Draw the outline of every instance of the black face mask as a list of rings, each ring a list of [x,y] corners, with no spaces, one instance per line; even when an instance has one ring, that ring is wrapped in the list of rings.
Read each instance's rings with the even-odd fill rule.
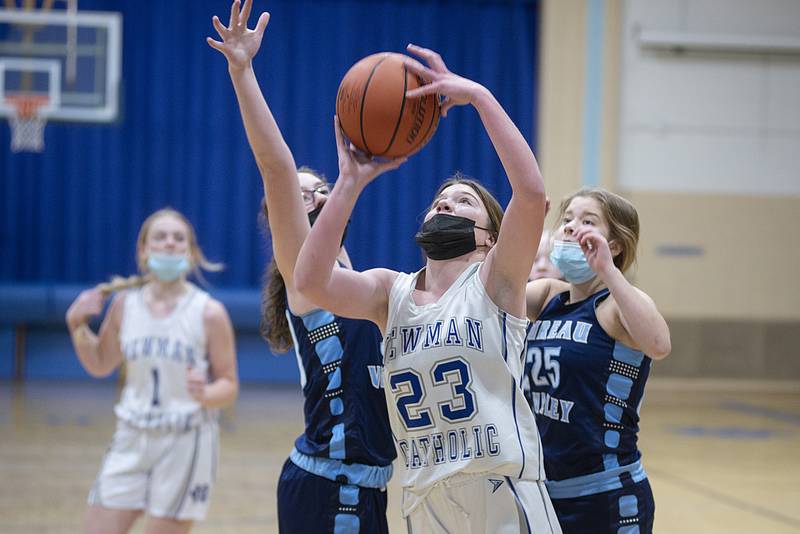
[[[473,251],[477,248],[475,240],[474,228],[485,229],[477,226],[472,219],[442,213],[438,213],[422,224],[421,230],[415,236],[415,241],[425,252],[430,259],[437,260],[445,260],[457,257]]]
[[[308,213],[308,217],[310,225],[313,226],[319,215],[324,205],[320,205],[312,211]],[[348,220],[347,224],[344,230],[340,246],[343,246],[347,233],[349,227],[350,221]]]

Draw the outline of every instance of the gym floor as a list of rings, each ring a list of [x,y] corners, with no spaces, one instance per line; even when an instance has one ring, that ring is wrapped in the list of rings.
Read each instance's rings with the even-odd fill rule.
[[[679,382],[652,380],[643,406],[640,445],[657,503],[655,529],[656,533],[800,533],[800,389],[757,389],[732,385],[694,383],[691,387]],[[114,429],[113,405],[117,394],[115,384],[96,382],[1,382],[0,393],[0,534],[80,532],[86,498]],[[295,438],[302,428],[302,399],[299,389],[282,386],[244,386],[235,408],[224,413],[220,470],[208,520],[197,524],[192,532],[228,534],[277,533],[275,492],[278,475]],[[399,513],[400,496],[396,483],[389,486],[391,532],[406,532]],[[141,520],[133,532],[144,532]]]

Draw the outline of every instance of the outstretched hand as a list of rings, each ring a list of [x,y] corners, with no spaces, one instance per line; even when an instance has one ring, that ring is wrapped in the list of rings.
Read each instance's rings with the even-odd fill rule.
[[[378,176],[389,170],[396,169],[407,160],[407,156],[384,161],[369,158],[359,151],[347,141],[341,129],[338,116],[334,116],[334,121],[339,167],[339,177],[346,179],[352,179],[356,185],[362,188]]]
[[[207,43],[213,48],[225,55],[231,68],[242,69],[248,66],[260,47],[263,35],[270,17],[269,13],[263,12],[260,16],[254,30],[247,29],[247,22],[251,10],[253,0],[245,0],[242,8],[239,0],[234,0],[231,7],[230,21],[227,27],[222,24],[217,16],[212,17],[212,22],[223,42],[207,37]]]
[[[427,67],[418,61],[412,60],[406,61],[406,67],[413,73],[419,76],[428,83],[420,87],[407,92],[406,97],[415,98],[431,94],[440,94],[445,97],[441,105],[441,116],[446,117],[448,111],[451,107],[470,104],[482,86],[473,81],[450,72],[439,54],[432,50],[409,44],[406,49],[413,54],[425,60]]]

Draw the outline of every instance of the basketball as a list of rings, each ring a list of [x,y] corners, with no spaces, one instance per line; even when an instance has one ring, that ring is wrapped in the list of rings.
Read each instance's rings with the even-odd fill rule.
[[[365,57],[351,67],[341,81],[336,99],[336,110],[342,130],[352,143],[359,149],[369,155],[390,158],[407,156],[419,150],[430,140],[437,128],[440,115],[439,97],[435,94],[417,98],[406,98],[406,92],[423,85],[423,80],[406,69],[404,63],[409,57],[399,53],[384,52]]]

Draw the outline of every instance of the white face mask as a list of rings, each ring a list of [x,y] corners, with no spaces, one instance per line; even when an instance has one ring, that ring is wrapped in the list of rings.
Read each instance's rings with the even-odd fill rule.
[[[189,270],[190,264],[188,256],[184,254],[168,254],[152,252],[148,255],[147,265],[149,269],[159,280],[166,281],[171,281],[176,279]]]
[[[589,265],[579,244],[574,242],[555,241],[550,256],[550,260],[562,273],[566,281],[576,284],[584,283],[596,276]]]

